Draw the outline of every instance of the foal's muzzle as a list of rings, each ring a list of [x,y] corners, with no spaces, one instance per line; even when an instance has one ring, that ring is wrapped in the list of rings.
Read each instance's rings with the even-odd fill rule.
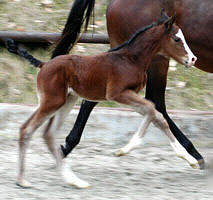
[[[188,58],[188,60],[184,62],[186,67],[188,68],[194,66],[197,60],[197,57],[195,56]]]

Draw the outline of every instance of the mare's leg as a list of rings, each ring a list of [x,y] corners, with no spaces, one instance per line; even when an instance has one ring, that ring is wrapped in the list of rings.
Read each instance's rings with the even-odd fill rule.
[[[48,110],[45,105],[46,104],[42,104],[33,114],[22,126],[20,129],[19,148],[19,162],[18,177],[17,184],[24,187],[28,187],[31,185],[24,179],[24,175],[25,167],[24,169],[25,161],[26,150],[29,144],[29,142],[33,134],[36,130],[39,127],[48,119],[49,119],[60,106],[63,105],[63,102],[60,103],[58,102],[60,104],[48,105]]]
[[[48,147],[48,148],[56,160],[57,167],[66,183],[73,185],[79,188],[85,188],[90,186],[88,183],[78,178],[72,171],[64,159],[62,162],[62,157],[61,152],[60,150],[56,148],[55,137],[54,137],[62,125],[66,117],[67,116],[74,105],[78,98],[78,97],[70,95],[68,95],[66,102],[58,111],[55,116],[50,119],[48,123],[44,132],[43,137]]]
[[[83,131],[90,114],[93,109],[97,104],[97,102],[92,102],[84,100],[83,99],[81,106],[81,107],[76,120],[74,126],[67,137],[66,138],[66,143],[64,148],[61,144],[61,148],[64,156],[65,158],[75,147],[80,141]]]
[[[186,150],[187,152],[197,160],[200,166],[200,169],[204,168],[204,160],[203,158],[195,148],[191,142],[181,131],[172,120],[167,113],[165,103],[165,92],[167,77],[167,73],[169,64],[169,60],[165,58],[162,56],[157,56],[152,62],[149,69],[148,74],[148,79],[146,89],[146,98],[154,103],[157,110],[162,113],[168,124],[171,131],[179,142]]]
[[[125,104],[134,107],[136,111],[137,112],[146,117],[150,118],[152,123],[157,127],[163,131],[168,137],[171,145],[178,157],[180,157],[184,159],[194,168],[200,167],[199,166],[197,160],[189,154],[188,153],[178,141],[175,137],[170,130],[168,125],[162,114],[155,109],[153,104],[139,95],[137,94],[133,91],[129,90],[126,90],[117,96],[110,100],[113,100],[119,103]],[[149,122],[147,119],[147,127],[145,127],[145,131],[149,124]]]

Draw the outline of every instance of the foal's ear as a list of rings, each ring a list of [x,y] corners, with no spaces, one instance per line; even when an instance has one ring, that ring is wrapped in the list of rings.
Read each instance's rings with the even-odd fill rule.
[[[161,10],[161,18],[165,20],[168,20],[169,18],[169,17],[165,11],[165,9],[163,7]]]
[[[165,21],[168,21],[170,19],[166,12],[165,13],[165,9],[163,7],[161,10],[161,14],[157,22],[158,25],[165,23]]]
[[[165,25],[165,32],[169,33],[172,29],[172,27],[176,19],[176,14],[174,15],[167,20],[164,25]]]

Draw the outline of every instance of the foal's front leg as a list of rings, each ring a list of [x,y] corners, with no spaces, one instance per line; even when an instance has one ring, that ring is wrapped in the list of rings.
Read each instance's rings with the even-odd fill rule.
[[[145,115],[143,120],[138,130],[133,136],[129,142],[129,143],[119,150],[115,152],[115,156],[122,156],[127,154],[131,151],[136,148],[141,144],[142,144],[143,140],[144,135],[145,137],[146,131],[148,127],[151,122],[151,117],[149,115]]]
[[[149,116],[154,125],[160,129],[168,136],[170,143],[170,144],[176,153],[178,157],[179,157],[185,160],[194,168],[199,168],[199,164],[197,160],[188,153],[185,149],[178,141],[170,130],[168,125],[162,114],[155,109],[153,104],[147,100],[143,98],[132,90],[125,90],[123,92],[111,99],[119,103],[125,104],[131,106],[135,108],[136,112],[140,113],[141,115],[145,115]],[[143,125],[147,124],[147,128],[149,124],[148,122]],[[146,127],[144,127],[145,132],[146,131]]]

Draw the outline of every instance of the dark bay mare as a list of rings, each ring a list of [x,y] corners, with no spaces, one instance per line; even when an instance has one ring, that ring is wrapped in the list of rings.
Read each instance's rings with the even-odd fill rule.
[[[54,136],[63,123],[66,116],[68,114],[79,97],[93,101],[112,101],[132,107],[135,111],[144,116],[144,118],[139,128],[127,145],[115,153],[119,156],[126,154],[142,143],[148,127],[151,123],[164,132],[177,156],[187,161],[192,167],[197,168],[199,167],[197,160],[189,154],[172,133],[167,122],[159,111],[156,110],[154,104],[137,94],[145,85],[147,81],[147,76],[146,72],[150,63],[156,55],[161,54],[173,58],[179,63],[188,67],[192,67],[195,63],[197,59],[191,51],[187,44],[180,28],[174,24],[175,16],[169,18],[163,11],[159,19],[151,24],[141,28],[128,40],[119,46],[101,54],[90,56],[65,55],[59,56],[47,62],[43,62],[36,59],[21,47],[15,45],[12,40],[8,40],[6,44],[9,51],[18,55],[28,60],[34,66],[40,68],[37,78],[37,92],[39,100],[39,105],[37,109],[27,121],[20,127],[19,150],[18,186],[26,187],[30,184],[24,179],[25,165],[25,157],[27,148],[30,140],[33,134],[44,122],[49,120],[43,133],[43,137],[48,148],[56,160],[56,164],[66,183],[81,188],[89,187],[88,183],[78,178],[66,164],[66,159],[62,159],[61,151],[57,149]]]
[[[128,39],[139,27],[149,24],[158,18],[161,8],[164,8],[171,17],[175,12],[177,18],[176,23],[182,30],[189,46],[198,59],[195,65],[198,68],[204,71],[212,73],[213,69],[212,62],[213,64],[213,5],[212,0],[112,0],[107,9],[107,28],[112,48]],[[146,87],[146,93],[145,98],[148,99],[154,103],[157,110],[163,114],[169,125],[170,129],[177,139],[192,156],[198,161],[202,170],[204,167],[204,159],[189,140],[176,125],[167,113],[165,103],[165,91],[167,79],[167,75],[169,64],[169,57],[163,54],[158,54],[153,59],[149,66],[147,74],[148,77]],[[72,130],[66,139],[66,145],[61,149],[66,157],[79,142],[84,128],[90,113],[97,104],[97,102],[83,101],[80,110],[78,117]],[[74,10],[84,7],[87,12],[92,12],[95,0],[76,0]],[[66,24],[63,38],[67,37],[67,45],[69,42],[69,29]],[[67,22],[76,20],[76,18],[71,18],[69,17]],[[71,36],[70,39],[74,40]]]

